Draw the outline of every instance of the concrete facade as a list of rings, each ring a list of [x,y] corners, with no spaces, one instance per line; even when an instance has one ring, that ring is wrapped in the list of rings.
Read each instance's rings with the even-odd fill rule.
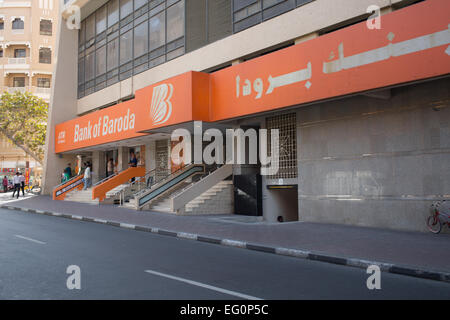
[[[231,128],[266,127],[266,121],[270,116],[294,113],[296,117],[296,177],[277,179],[262,177],[262,211],[266,221],[304,221],[351,224],[365,226],[424,231],[429,204],[450,195],[450,148],[449,79],[443,78],[428,82],[411,84],[300,107],[294,106],[290,108],[221,122]],[[61,19],[57,48],[58,65],[55,75],[47,138],[46,163],[53,170],[46,170],[45,192],[49,193],[56,184],[59,173],[76,152],[59,155],[54,154],[54,131],[57,124],[117,103],[132,97],[137,90],[188,71],[208,72],[239,63],[279,48],[312,40],[327,32],[349,25],[364,18],[370,5],[378,5],[384,14],[415,2],[398,0],[317,0],[217,41],[81,98],[77,99],[78,30],[69,30]],[[170,169],[170,159],[165,153],[170,154],[170,143],[148,137],[139,140],[110,144],[109,148],[118,148],[118,170],[127,168],[129,147],[145,145],[145,170]],[[82,20],[107,1],[71,1],[82,6]],[[253,165],[235,165],[233,175],[255,175],[260,168]],[[93,161],[101,162],[100,146],[78,151],[94,153]],[[293,187],[289,189],[269,189],[276,185]],[[67,16],[67,7],[63,7],[60,16]],[[103,167],[98,163],[93,168],[100,171]]]
[[[431,203],[450,194],[450,95],[449,91],[450,79],[440,80],[391,89],[391,97],[387,100],[360,96],[298,109],[298,137],[301,147],[298,157],[299,186],[298,199],[300,220],[305,221],[344,223],[365,226],[426,231],[426,221]]]

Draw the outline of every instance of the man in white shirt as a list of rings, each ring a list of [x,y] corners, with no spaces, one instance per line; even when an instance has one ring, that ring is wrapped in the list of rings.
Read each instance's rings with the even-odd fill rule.
[[[83,189],[85,190],[91,186],[91,174],[90,163],[87,163],[86,168],[84,174],[84,187]]]
[[[24,197],[25,195],[24,191],[25,185],[25,181],[26,181],[25,177],[21,172],[19,177],[20,181],[20,187],[22,191],[23,195]]]
[[[14,177],[13,176],[14,191],[12,196],[13,198],[16,192],[17,192],[17,199],[19,198],[20,188],[21,183],[20,180],[20,174],[18,171]]]

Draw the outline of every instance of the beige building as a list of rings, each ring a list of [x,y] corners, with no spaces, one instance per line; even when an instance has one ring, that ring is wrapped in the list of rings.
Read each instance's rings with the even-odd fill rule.
[[[131,208],[181,214],[192,213],[213,213],[215,208],[226,208],[227,213],[260,216],[269,222],[304,221],[338,223],[423,231],[430,203],[449,198],[450,99],[448,90],[450,69],[449,59],[448,0],[90,0],[64,0],[58,17],[61,21],[57,36],[56,53],[57,58],[46,145],[44,192],[62,200],[103,201],[108,190],[127,190]],[[261,175],[261,165],[233,165],[231,172],[225,167],[205,176],[197,183],[172,179],[179,168],[170,161],[170,153],[174,146],[168,138],[174,129],[186,129],[194,135],[195,121],[203,121],[214,128],[278,129],[280,134],[280,170],[274,175]],[[126,172],[133,155],[138,153],[146,172],[147,188],[155,178],[160,184],[133,194],[133,189],[122,185],[129,177],[100,181],[108,174],[107,163],[112,158],[118,172]],[[59,187],[61,173],[69,161],[73,166],[79,159],[92,162],[94,182],[101,181],[91,190],[78,192],[80,181]],[[380,10],[375,16],[381,17],[381,29],[371,28],[366,24],[374,6]],[[72,28],[79,19],[81,29]]]
[[[16,91],[30,92],[42,98],[46,101],[50,101],[50,95],[55,46],[55,35],[57,31],[58,13],[58,0],[30,0],[26,1],[4,0],[0,2],[0,86],[2,90],[12,93]]]
[[[55,36],[57,29],[59,0],[25,0],[21,1],[13,0],[0,0],[0,92],[14,93],[15,91],[30,92],[50,103],[51,85],[54,59],[55,43]],[[19,148],[13,145],[7,138],[0,134],[0,175],[3,171],[22,170],[27,167],[33,168],[33,173],[40,174],[42,170],[41,165]]]

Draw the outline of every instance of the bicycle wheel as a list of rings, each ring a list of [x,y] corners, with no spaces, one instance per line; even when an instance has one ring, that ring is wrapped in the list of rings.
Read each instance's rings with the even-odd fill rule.
[[[431,216],[429,216],[427,220],[427,226],[430,232],[431,232],[435,234],[441,233],[440,232],[442,228],[442,224],[440,220],[437,216],[433,215]]]

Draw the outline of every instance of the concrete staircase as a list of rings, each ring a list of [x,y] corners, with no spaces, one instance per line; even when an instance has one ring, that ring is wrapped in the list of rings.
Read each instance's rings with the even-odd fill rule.
[[[168,193],[154,200],[151,204],[148,210],[150,211],[154,211],[168,213],[174,213],[171,208],[171,198],[177,193],[192,184],[192,182],[184,181],[175,186],[177,187],[173,189]]]
[[[233,185],[232,181],[225,180],[220,182],[210,189],[188,203],[187,203],[185,207],[185,211],[184,215],[211,214],[229,214],[234,212],[233,193]]]
[[[85,190],[75,190],[68,193],[65,198],[64,201],[68,201],[84,203],[91,204],[99,204],[99,200],[97,199],[93,200],[92,197],[92,189],[89,189]]]

